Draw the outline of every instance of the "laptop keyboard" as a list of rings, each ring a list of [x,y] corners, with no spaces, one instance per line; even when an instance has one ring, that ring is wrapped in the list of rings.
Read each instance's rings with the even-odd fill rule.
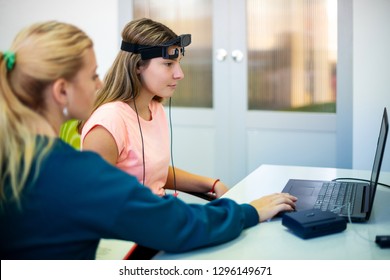
[[[323,211],[331,211],[338,214],[348,215],[348,209],[350,206],[350,210],[352,213],[353,206],[355,201],[355,197],[356,187],[354,187],[354,183],[348,182],[328,182],[324,183],[318,195],[314,208],[319,209]]]

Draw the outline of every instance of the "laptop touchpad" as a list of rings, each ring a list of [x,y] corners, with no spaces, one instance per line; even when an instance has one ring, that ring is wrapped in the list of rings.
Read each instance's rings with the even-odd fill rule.
[[[290,191],[290,194],[296,196],[309,196],[313,195],[313,193],[315,189],[314,187],[300,186],[293,186]]]

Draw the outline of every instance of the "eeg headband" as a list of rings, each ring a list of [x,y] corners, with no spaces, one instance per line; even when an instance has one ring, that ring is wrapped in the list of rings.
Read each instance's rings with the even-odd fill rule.
[[[122,41],[121,50],[138,54],[141,54],[141,59],[144,60],[150,59],[158,57],[161,57],[165,59],[176,59],[179,55],[179,51],[176,47],[174,54],[169,54],[169,47],[174,46],[178,46],[183,56],[184,56],[185,47],[191,44],[191,34],[185,34],[178,36],[174,39],[160,45],[154,46],[133,44],[128,42]]]

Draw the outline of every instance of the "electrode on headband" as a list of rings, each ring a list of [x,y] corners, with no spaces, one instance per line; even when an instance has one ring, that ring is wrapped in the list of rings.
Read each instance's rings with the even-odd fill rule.
[[[122,41],[121,50],[138,54],[141,54],[141,59],[144,60],[150,59],[158,57],[161,57],[165,59],[176,59],[179,55],[179,51],[177,48],[174,50],[174,54],[169,54],[169,47],[174,46],[178,46],[183,56],[185,51],[185,47],[191,44],[191,34],[185,34],[178,36],[174,39],[160,45],[154,46],[134,44],[124,41]]]

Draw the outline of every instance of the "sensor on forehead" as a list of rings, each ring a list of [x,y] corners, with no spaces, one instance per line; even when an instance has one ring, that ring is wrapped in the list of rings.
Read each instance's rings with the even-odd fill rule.
[[[158,57],[161,57],[165,59],[173,59],[178,58],[179,54],[178,48],[174,49],[174,53],[172,54],[169,53],[169,47],[174,46],[178,46],[183,56],[184,56],[185,49],[191,42],[191,34],[183,34],[167,42],[160,45],[154,46],[134,44],[128,42],[122,41],[121,50],[138,54],[141,54],[141,59],[144,60],[150,59]]]

